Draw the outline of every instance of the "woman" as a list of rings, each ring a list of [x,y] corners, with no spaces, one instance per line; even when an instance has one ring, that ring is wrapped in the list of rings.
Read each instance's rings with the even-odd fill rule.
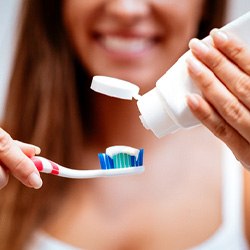
[[[157,80],[177,59],[187,48],[188,41],[195,36],[203,37],[214,27],[221,26],[225,6],[224,2],[195,0],[189,1],[137,1],[133,0],[91,1],[65,0],[61,1],[25,1],[23,21],[13,74],[10,86],[3,127],[13,138],[37,145],[42,149],[42,155],[59,163],[74,168],[93,168],[98,165],[97,154],[109,146],[119,144],[145,148],[145,164],[147,168],[144,174],[139,176],[105,179],[75,181],[43,175],[43,186],[40,190],[28,189],[13,178],[1,192],[0,199],[1,208],[0,239],[2,249],[57,249],[103,249],[228,249],[227,243],[235,249],[246,249],[246,243],[240,222],[230,225],[230,219],[224,214],[229,214],[224,202],[223,176],[230,168],[225,171],[223,163],[223,145],[203,128],[182,131],[159,140],[143,128],[139,120],[136,105],[119,100],[109,98],[89,90],[89,84],[93,75],[107,75],[124,79],[139,84],[142,92],[151,89]],[[29,177],[35,170],[27,157],[39,153],[39,149],[31,145],[14,142],[2,131],[4,139],[9,138],[5,145],[16,153],[13,157],[6,156],[4,148],[1,158],[4,165],[28,186],[39,188],[41,184],[37,171],[35,177]],[[191,110],[213,131],[212,122],[203,118],[208,106],[194,95],[188,98]],[[192,58],[189,63],[190,74],[201,84],[205,78],[201,73],[195,74]],[[195,51],[195,44],[190,44],[196,56],[203,61]],[[235,197],[241,197],[240,191]]]

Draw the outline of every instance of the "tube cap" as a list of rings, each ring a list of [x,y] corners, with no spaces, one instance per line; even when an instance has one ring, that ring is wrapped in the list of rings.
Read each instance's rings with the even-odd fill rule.
[[[104,76],[94,76],[92,80],[91,86],[90,88],[95,91],[106,95],[122,99],[132,100],[132,98],[138,99],[139,95],[139,90],[140,90],[138,86],[127,81],[125,81],[120,79]]]
[[[138,108],[139,108],[141,114],[140,118],[143,125],[146,129],[150,129],[158,138],[162,137],[169,133],[171,133],[175,131],[180,128],[179,124],[175,121],[174,117],[168,109],[164,99],[163,98],[156,87],[145,94],[141,96],[137,103]]]

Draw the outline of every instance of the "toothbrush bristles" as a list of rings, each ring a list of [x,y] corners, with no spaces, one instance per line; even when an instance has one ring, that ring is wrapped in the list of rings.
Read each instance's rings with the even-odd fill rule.
[[[112,158],[108,155],[104,153],[100,153],[99,152],[98,157],[100,161],[101,169],[108,169],[125,168],[141,166],[143,165],[143,154],[144,150],[142,149],[140,149],[136,160],[136,156],[125,153],[119,153],[113,156]]]

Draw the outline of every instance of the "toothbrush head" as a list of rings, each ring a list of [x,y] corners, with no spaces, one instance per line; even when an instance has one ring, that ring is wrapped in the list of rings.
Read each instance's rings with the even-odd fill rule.
[[[106,153],[100,153],[99,152],[98,157],[100,161],[101,169],[112,169],[127,168],[134,167],[143,166],[143,156],[144,150],[142,149],[136,149],[131,147],[125,146],[114,146],[106,149]]]

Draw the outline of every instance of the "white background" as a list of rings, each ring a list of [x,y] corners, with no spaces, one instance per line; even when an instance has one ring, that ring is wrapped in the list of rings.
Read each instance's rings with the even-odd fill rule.
[[[3,104],[4,105],[6,91],[9,79],[9,76],[11,68],[13,53],[15,45],[15,39],[16,29],[15,31],[18,10],[21,0],[0,0],[0,119],[2,115]],[[230,21],[244,13],[250,10],[250,0],[229,0],[229,5],[227,17],[227,21]]]

